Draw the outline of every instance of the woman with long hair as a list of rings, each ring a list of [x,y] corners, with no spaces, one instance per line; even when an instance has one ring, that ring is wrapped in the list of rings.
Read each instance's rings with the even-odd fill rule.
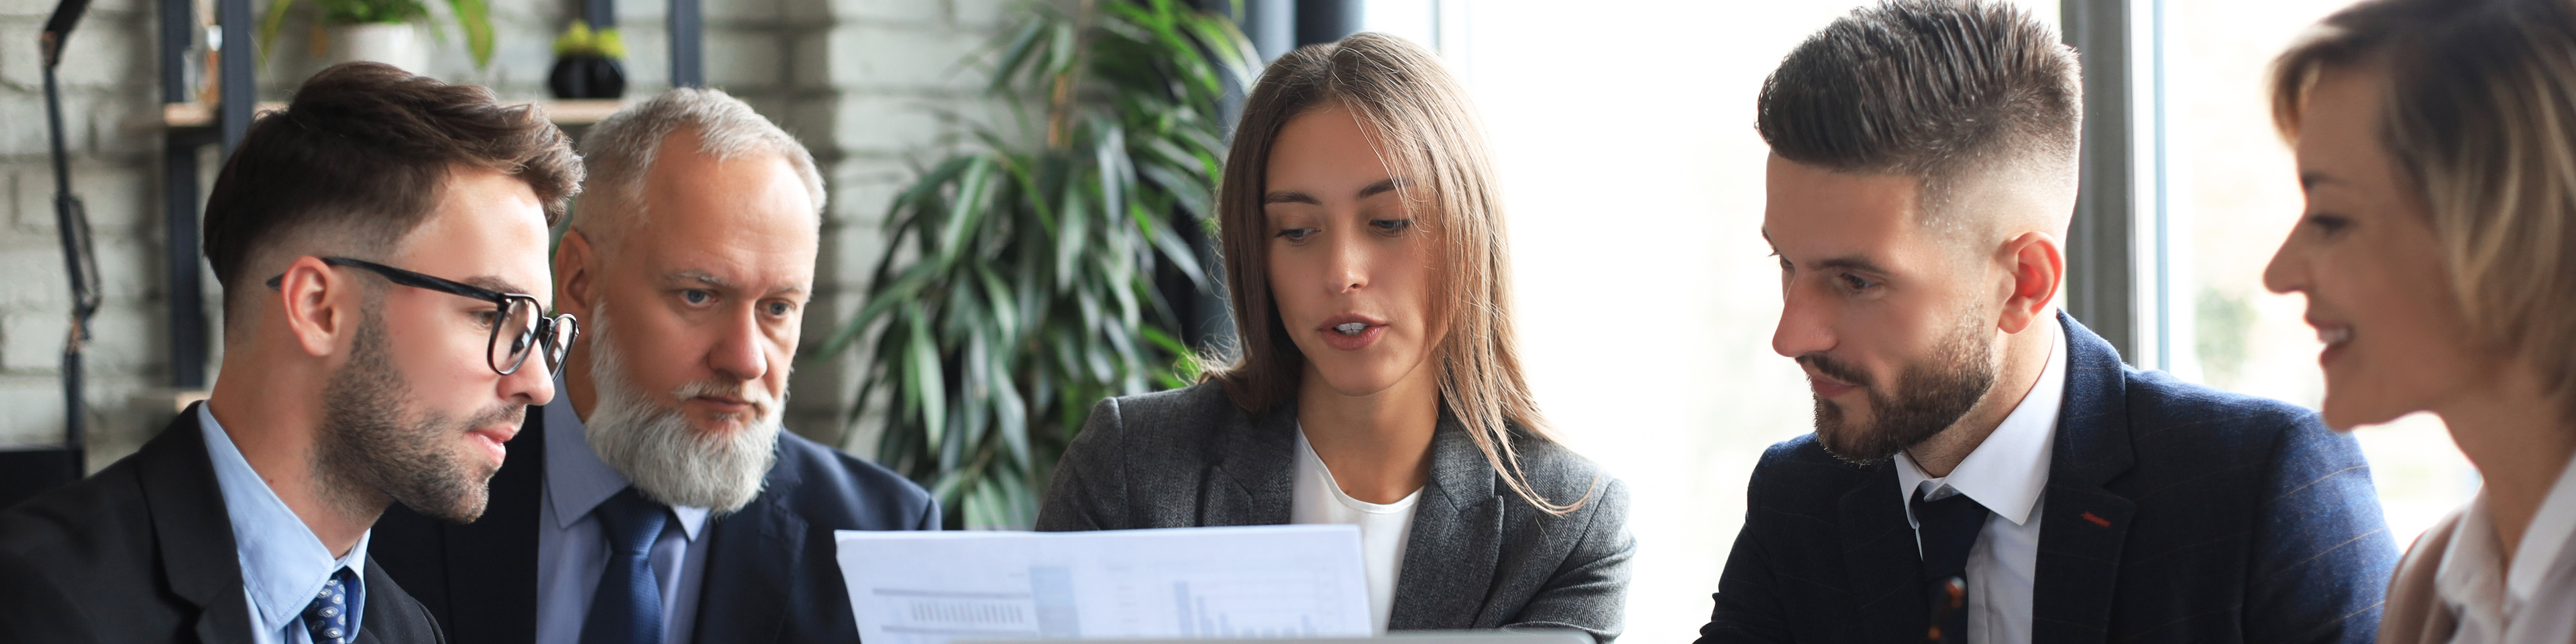
[[[2416,539],[2391,581],[2379,642],[2566,642],[2576,637],[2576,426],[2576,246],[2576,4],[2566,0],[2373,0],[2340,11],[2278,61],[2274,88],[2275,118],[2294,145],[2308,207],[2264,275],[2271,290],[2306,294],[2308,320],[2324,341],[2325,421],[2339,430],[2422,411],[2438,414],[2484,481],[2475,499]]]
[[[1042,531],[1314,523],[1356,524],[1360,532],[1372,617],[1379,631],[1519,627],[1582,629],[1605,643],[1619,634],[1633,541],[1625,528],[1626,494],[1620,482],[1553,440],[1522,377],[1510,317],[1508,249],[1492,162],[1466,93],[1430,52],[1397,38],[1364,32],[1335,43],[1301,47],[1270,65],[1250,93],[1226,163],[1219,196],[1219,234],[1240,354],[1189,388],[1102,401],[1059,463],[1037,524]]]

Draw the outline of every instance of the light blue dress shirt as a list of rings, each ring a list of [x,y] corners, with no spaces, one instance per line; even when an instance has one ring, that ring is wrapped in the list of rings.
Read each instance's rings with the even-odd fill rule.
[[[559,396],[544,408],[544,489],[539,527],[537,642],[577,642],[592,599],[609,558],[606,539],[592,510],[630,485],[626,478],[598,458],[586,441],[586,428],[571,407],[568,396]],[[675,521],[669,521],[655,541],[650,559],[663,599],[663,643],[686,644],[690,639],[709,549],[702,532],[710,513],[706,508],[672,506]],[[564,382],[558,377],[555,390],[564,391]]]
[[[302,520],[274,492],[248,462],[203,402],[195,408],[235,541],[255,644],[311,644],[311,636],[302,615],[335,573],[346,568],[355,576],[347,590],[349,640],[357,641],[363,614],[365,556],[371,531],[364,534],[345,557],[335,557]]]

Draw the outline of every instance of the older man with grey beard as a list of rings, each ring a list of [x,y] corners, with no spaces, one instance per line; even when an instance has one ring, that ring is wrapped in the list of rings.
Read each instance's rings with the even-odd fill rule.
[[[589,178],[553,261],[559,306],[585,327],[566,358],[557,401],[530,415],[491,486],[490,509],[473,525],[440,525],[397,510],[379,524],[371,552],[460,642],[671,644],[690,642],[855,642],[858,636],[834,554],[833,530],[935,530],[942,514],[924,489],[885,469],[780,430],[788,374],[812,285],[824,190],[809,153],[789,135],[720,90],[674,89],[595,125],[581,143]]]

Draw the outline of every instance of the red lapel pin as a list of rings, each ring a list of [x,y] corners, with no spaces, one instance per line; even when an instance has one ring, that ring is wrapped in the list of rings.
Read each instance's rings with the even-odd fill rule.
[[[2111,522],[2088,511],[2081,513],[2081,518],[2098,526],[2106,528],[2111,527]]]

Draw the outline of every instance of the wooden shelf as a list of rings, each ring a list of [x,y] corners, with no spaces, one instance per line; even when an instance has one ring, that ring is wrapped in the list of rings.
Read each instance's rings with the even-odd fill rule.
[[[623,107],[625,103],[614,99],[586,99],[582,100],[547,100],[535,102],[556,125],[589,125],[604,119]],[[208,127],[215,123],[217,112],[215,104],[191,102],[189,103],[163,103],[161,125],[168,128],[187,128]],[[264,101],[257,104],[254,113],[264,113],[285,108],[287,104],[280,102]]]

